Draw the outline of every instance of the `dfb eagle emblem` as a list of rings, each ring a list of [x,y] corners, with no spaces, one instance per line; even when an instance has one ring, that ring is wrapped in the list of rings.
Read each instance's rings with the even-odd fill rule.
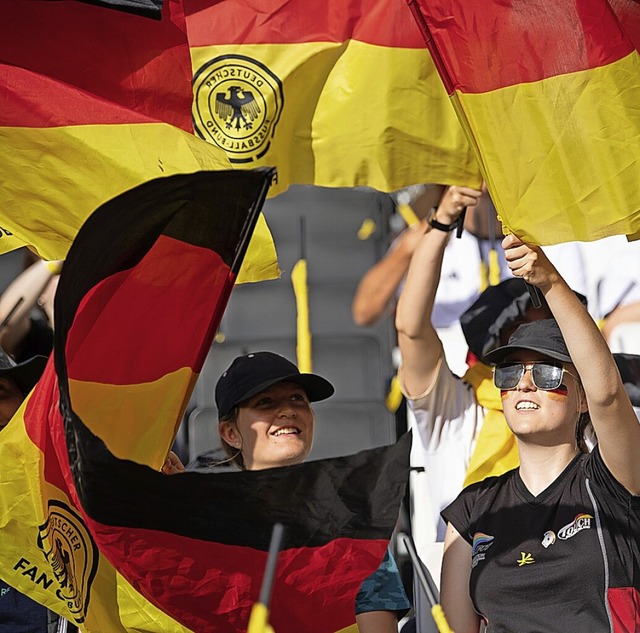
[[[251,91],[245,90],[238,86],[232,86],[228,89],[229,94],[228,98],[226,93],[222,92],[216,94],[215,113],[226,122],[225,125],[227,129],[232,128],[235,121],[235,129],[240,131],[242,122],[245,129],[252,129],[252,122],[258,117],[260,110],[258,104]]]

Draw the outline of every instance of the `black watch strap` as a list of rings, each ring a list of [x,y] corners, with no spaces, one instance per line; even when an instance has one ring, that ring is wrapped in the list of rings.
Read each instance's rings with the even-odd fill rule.
[[[435,219],[436,207],[433,207],[430,214],[428,221],[429,225],[433,228],[445,232],[451,232],[457,228],[458,224],[458,219],[453,223],[448,225],[440,222]]]

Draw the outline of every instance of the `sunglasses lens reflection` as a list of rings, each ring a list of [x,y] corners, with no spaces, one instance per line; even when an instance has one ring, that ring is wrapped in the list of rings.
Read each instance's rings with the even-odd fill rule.
[[[562,380],[563,374],[562,368],[554,365],[540,363],[533,366],[532,371],[532,375],[533,381],[537,388],[543,390],[552,390],[557,389],[560,385]]]
[[[524,375],[526,370],[530,369],[533,382],[536,387],[541,390],[553,390],[558,388],[562,382],[563,370],[561,366],[545,363],[534,363],[530,364],[518,363],[511,363],[496,366],[494,370],[494,383],[496,387],[502,390],[510,390],[515,389]]]

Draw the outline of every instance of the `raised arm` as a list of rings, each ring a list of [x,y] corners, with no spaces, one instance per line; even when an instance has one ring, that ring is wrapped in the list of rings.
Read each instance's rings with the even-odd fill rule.
[[[395,244],[382,259],[369,269],[362,278],[355,293],[352,305],[352,314],[354,322],[360,326],[368,326],[374,324],[383,314],[386,309],[395,302],[397,291],[407,272],[412,255],[422,235],[429,227],[425,219],[404,230],[397,240]]]
[[[640,495],[640,426],[623,385],[616,365],[605,340],[590,315],[539,247],[526,245],[516,235],[509,235],[503,241],[506,260],[513,273],[539,288],[543,293],[563,335],[573,362],[580,377],[585,393],[592,423],[597,434],[600,452],[608,468],[620,483],[633,494]]]
[[[431,322],[431,318],[436,292],[439,284],[443,257],[451,233],[436,229],[432,229],[422,236],[411,259],[406,281],[401,293],[397,308],[395,321],[402,360],[402,374],[403,388],[409,396],[418,396],[425,392],[433,382],[443,350],[441,342]],[[435,214],[435,218],[440,224],[451,225],[456,221],[464,208],[476,205],[482,192],[473,188],[452,186],[447,189]]]
[[[8,353],[12,354],[17,350],[20,343],[29,332],[31,325],[29,314],[40,298],[44,299],[53,296],[54,292],[48,292],[48,287],[52,284],[57,282],[57,276],[61,268],[61,262],[54,262],[36,261],[11,282],[0,298],[0,321],[3,325],[0,329],[0,344]],[[53,317],[47,311],[48,318]]]

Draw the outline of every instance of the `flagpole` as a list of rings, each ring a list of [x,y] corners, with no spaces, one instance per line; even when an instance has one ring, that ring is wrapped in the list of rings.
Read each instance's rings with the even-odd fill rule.
[[[419,582],[431,606],[431,614],[438,629],[439,633],[455,633],[449,626],[442,608],[428,581],[423,569],[422,564],[414,544],[413,540],[410,535],[403,533],[399,533],[398,538],[402,541],[406,548],[412,561],[413,567]]]
[[[273,629],[268,622],[269,612],[269,606],[275,574],[277,559],[281,546],[284,529],[282,523],[277,523],[273,526],[268,557],[258,602],[253,605],[250,616],[247,633],[274,633]]]
[[[276,523],[273,527],[268,558],[260,594],[259,601],[264,605],[269,606],[277,561],[277,557],[281,546],[284,529],[282,523]]]

